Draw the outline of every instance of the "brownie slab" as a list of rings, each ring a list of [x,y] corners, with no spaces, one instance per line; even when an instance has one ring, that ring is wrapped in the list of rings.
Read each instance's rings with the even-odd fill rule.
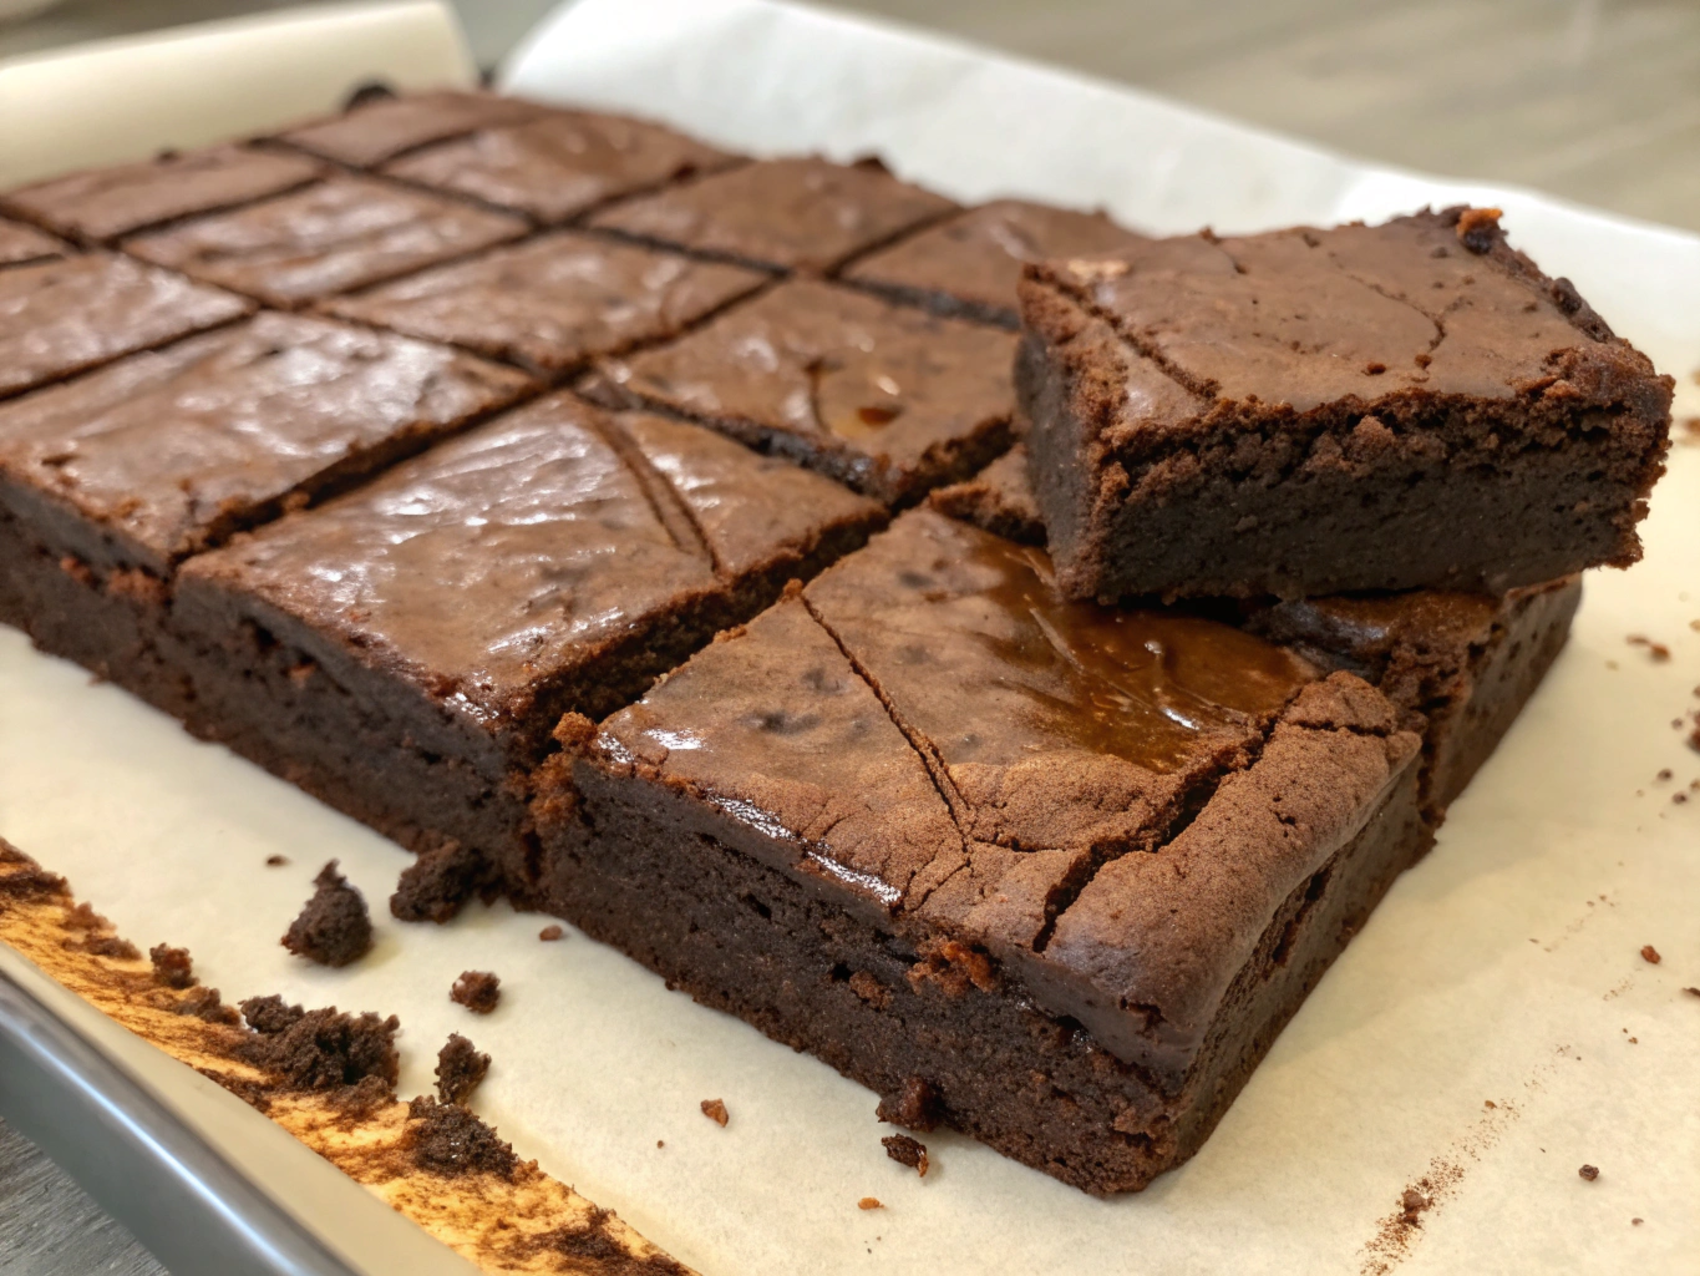
[[[334,176],[290,194],[124,241],[126,252],[284,308],[378,282],[522,235],[527,228],[523,220],[373,179],[353,176]]]
[[[1228,241],[1206,237],[1161,241],[1112,259],[1032,266],[1021,288],[1026,335],[1016,383],[1034,427],[1029,440],[1032,475],[1062,587],[1073,597],[1308,595],[1426,587],[1499,592],[1604,564],[1627,566],[1641,554],[1635,528],[1664,461],[1673,383],[1612,332],[1563,279],[1552,280],[1507,245],[1491,210],[1455,209],[1396,219],[1384,225],[1292,230]]]
[[[351,106],[342,113],[293,128],[277,136],[277,140],[352,167],[370,168],[418,147],[455,138],[480,129],[521,122],[542,112],[545,108],[521,99],[476,92],[442,90],[397,96],[380,95]]]
[[[740,268],[571,233],[555,233],[322,304],[321,308],[337,315],[426,338],[450,342],[554,378],[596,356],[619,354],[638,344],[679,334],[687,326],[766,282],[766,276]]]
[[[545,225],[564,222],[603,202],[701,172],[712,171],[737,162],[735,157],[659,125],[629,118],[585,112],[552,110],[526,122],[478,131],[453,142],[419,151],[384,167],[385,174],[521,212]]]
[[[66,252],[65,244],[35,227],[0,218],[0,266],[11,266],[64,256]]]
[[[915,511],[806,587],[703,652],[597,730],[569,719],[560,732],[581,750],[574,772],[585,819],[543,829],[546,903],[684,986],[880,1091],[885,1113],[915,1126],[942,1119],[1035,1167],[1096,1193],[1136,1189],[1195,1150],[1283,1024],[1393,877],[1429,844],[1417,799],[1418,737],[1398,728],[1395,706],[1353,674],[1333,673],[1231,626],[1172,612],[1110,610],[1061,598],[1041,554],[928,511]]]
[[[769,268],[824,273],[853,256],[956,208],[950,200],[894,178],[877,160],[841,165],[813,157],[769,160],[710,175],[604,211],[591,220],[593,226],[648,241]]]
[[[702,428],[669,420],[609,417],[570,395],[557,395],[503,415],[320,507],[293,514],[185,565],[179,575],[174,621],[197,692],[188,723],[416,850],[439,850],[453,843],[500,867],[522,898],[527,880],[525,775],[545,757],[553,725],[569,710],[601,715],[623,704],[719,630],[761,610],[792,575],[807,575],[856,545],[885,520],[881,507],[793,466],[754,454]]]
[[[167,152],[151,160],[77,172],[0,194],[0,208],[7,208],[75,240],[105,243],[157,224],[282,193],[316,178],[324,166],[304,157],[231,146],[188,152]]]
[[[37,262],[0,271],[0,398],[70,376],[116,358],[239,318],[253,309],[252,302],[121,257],[98,253]]]
[[[1100,213],[1085,213],[1017,200],[1001,200],[973,208],[859,260],[846,269],[842,278],[896,300],[1013,329],[1020,325],[1017,289],[1023,263],[1047,260],[1110,256],[1150,241],[1119,226]]]
[[[890,504],[909,504],[934,485],[966,476],[1007,447],[1013,405],[1008,369],[1016,344],[1011,334],[890,304],[846,288],[806,280],[789,282],[723,313],[681,340],[604,366],[606,384],[633,401],[689,415],[763,450],[784,454]]]

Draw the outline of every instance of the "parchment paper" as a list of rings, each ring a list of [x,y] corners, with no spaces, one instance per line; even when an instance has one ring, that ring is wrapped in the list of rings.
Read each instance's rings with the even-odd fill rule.
[[[428,1088],[433,1054],[449,1030],[462,1030],[497,1061],[475,1105],[527,1154],[705,1273],[1694,1271],[1700,1240],[1700,1008],[1700,858],[1700,793],[1672,802],[1700,772],[1674,723],[1700,704],[1700,448],[1678,447],[1644,530],[1648,559],[1630,572],[1594,573],[1570,646],[1522,719],[1452,813],[1433,855],[1402,879],[1282,1036],[1200,1155],[1138,1196],[1098,1202],[949,1133],[926,1136],[935,1167],[925,1182],[883,1156],[872,1094],[729,1018],[697,1007],[622,957],[573,933],[556,945],[537,941],[544,918],[475,906],[448,928],[400,926],[381,914],[406,853],[69,666],[34,653],[16,632],[0,629],[0,831],[62,873],[138,942],[188,943],[209,979],[234,996],[260,991],[399,1013],[405,1026],[403,1091]],[[658,116],[730,145],[884,154],[898,170],[965,199],[1012,192],[1110,209],[1143,228],[1241,228],[1382,214],[1466,197],[1502,206],[1514,240],[1576,283],[1618,328],[1684,380],[1679,415],[1700,413],[1689,372],[1700,360],[1700,239],[1504,191],[1364,167],[1130,92],[843,17],[745,0],[587,0],[546,23],[507,70],[516,90]],[[374,956],[347,972],[308,969],[276,945],[320,864],[334,855],[378,908],[381,936]],[[469,966],[501,974],[505,1000],[486,1021],[447,1002],[448,985]],[[1397,1226],[1401,1194],[1426,1176],[1435,1198],[1415,1229]],[[732,1116],[723,1130],[697,1111],[702,1099],[723,1098]],[[1662,663],[1631,634],[1668,645]]]

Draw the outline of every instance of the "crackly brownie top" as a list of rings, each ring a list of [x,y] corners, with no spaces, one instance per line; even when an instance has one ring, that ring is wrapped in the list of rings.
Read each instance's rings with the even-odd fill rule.
[[[1395,422],[1425,412],[1436,395],[1530,404],[1559,416],[1590,406],[1626,407],[1639,416],[1659,418],[1668,410],[1670,386],[1636,350],[1615,337],[1565,280],[1550,280],[1506,243],[1494,216],[1481,210],[1456,209],[1399,218],[1382,225],[1288,230],[1236,239],[1203,236],[1157,241],[1108,259],[1044,263],[1023,284],[1024,319],[1056,347],[1073,347],[1112,381],[1104,388],[1107,444],[1136,449],[1232,420],[1295,419],[1310,414],[1378,415]]]
[[[173,562],[274,511],[292,493],[308,494],[339,476],[360,470],[364,456],[412,436],[431,434],[508,401],[529,384],[525,375],[446,348],[316,318],[265,313],[247,322],[134,356],[70,382],[0,406],[0,470],[102,525],[119,562],[163,570]]]
[[[823,271],[922,222],[943,215],[956,207],[950,200],[897,179],[875,160],[842,166],[816,157],[768,160],[716,174],[610,209],[593,218],[593,225],[650,240],[773,267]]]
[[[520,219],[369,178],[338,175],[289,194],[129,240],[125,249],[146,259],[231,288],[281,307],[371,284],[524,234],[527,225]]]
[[[801,546],[831,522],[865,517],[866,502],[805,471],[770,471],[763,459],[700,428],[676,422],[620,422],[563,393],[517,409],[388,471],[364,488],[277,522],[187,566],[184,575],[224,580],[344,641],[360,658],[410,677],[450,706],[498,729],[527,717],[543,687],[616,647],[633,631],[721,590],[747,554],[739,539],[762,531],[770,558],[781,545]],[[693,527],[687,507],[691,496],[719,510]]]
[[[1014,328],[1019,322],[1017,288],[1023,262],[1108,256],[1149,241],[1145,237],[1124,229],[1100,213],[1086,213],[1016,200],[998,200],[972,209],[858,261],[845,272],[845,279],[926,299],[939,298],[965,313]]]
[[[745,269],[570,233],[557,233],[382,285],[353,297],[333,299],[322,307],[336,314],[419,336],[447,341],[549,373],[559,373],[595,355],[617,354],[635,344],[676,333],[690,323],[765,282],[766,276]]]
[[[304,157],[229,145],[184,153],[168,152],[150,160],[77,172],[1,194],[0,202],[71,237],[105,241],[180,217],[207,212],[286,191],[314,179],[323,166]]]
[[[813,281],[793,281],[724,313],[679,341],[609,365],[611,380],[639,396],[688,414],[713,419],[736,420],[853,450],[898,473],[911,472],[932,454],[972,437],[990,422],[1005,422],[1014,410],[1008,374],[1016,340],[1011,334],[886,303],[853,291]]]
[[[484,130],[398,160],[383,170],[394,176],[521,211],[544,223],[562,222],[602,202],[698,172],[718,169],[736,161],[733,157],[663,126],[625,117],[558,109],[521,124]]]
[[[461,136],[479,129],[519,122],[541,113],[545,108],[523,100],[476,92],[434,91],[395,97],[381,97],[357,105],[338,115],[296,128],[282,134],[280,139],[308,151],[356,167],[371,167],[417,147]]]
[[[120,257],[97,253],[19,266],[0,271],[0,396],[56,380],[135,350],[157,345],[237,317],[253,309],[250,301]]]
[[[19,264],[63,256],[67,246],[52,236],[31,226],[0,218],[0,266]]]

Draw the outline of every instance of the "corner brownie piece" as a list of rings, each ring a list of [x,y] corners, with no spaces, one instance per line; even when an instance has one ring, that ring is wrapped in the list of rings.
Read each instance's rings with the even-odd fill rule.
[[[32,226],[0,218],[0,266],[19,265],[64,256],[66,252],[66,244]]]
[[[1454,209],[1365,226],[1291,230],[1225,241],[1206,236],[1158,242],[1111,260],[1031,266],[1021,289],[1026,336],[1016,382],[1034,427],[1029,440],[1035,492],[1046,521],[1060,585],[1073,597],[1312,595],[1367,589],[1449,588],[1498,592],[1605,564],[1626,566],[1641,556],[1635,528],[1664,461],[1673,383],[1606,326],[1564,279],[1550,279],[1506,243],[1493,210]]]
[[[385,280],[525,234],[528,225],[520,219],[369,178],[337,175],[290,194],[126,240],[123,247],[129,253],[284,308]]]
[[[641,120],[581,111],[551,110],[525,122],[475,132],[461,139],[422,150],[384,167],[388,175],[520,212],[545,225],[562,223],[603,202],[701,172],[713,171],[738,162],[738,158],[667,128]]]
[[[879,161],[871,159],[844,166],[816,157],[773,159],[701,178],[644,198],[627,201],[592,218],[592,226],[653,242],[768,268],[826,272],[854,255],[957,208],[951,200],[894,178]]]
[[[0,271],[0,398],[65,378],[131,352],[162,344],[243,316],[254,308],[247,300],[120,257],[99,253],[36,262]]]
[[[810,1051],[886,1096],[881,1111],[912,1126],[943,1120],[1032,1166],[1095,1193],[1136,1189],[1195,1151],[1292,1012],[1395,876],[1429,844],[1415,793],[1418,743],[1378,691],[1224,624],[1171,612],[1107,610],[1057,595],[1042,553],[920,510],[736,633],[723,637],[598,730],[569,719],[560,734],[583,750],[573,771],[587,819],[545,831],[543,867],[546,904],[646,963],[705,1002],[737,1013],[778,1039]]]
[[[890,504],[909,504],[934,485],[966,476],[1007,447],[1013,406],[1008,372],[1016,341],[1010,334],[897,306],[842,287],[807,280],[790,282],[725,312],[679,341],[604,365],[605,390],[702,420],[756,447],[784,454]]]
[[[543,376],[557,377],[593,357],[618,354],[645,342],[678,335],[684,328],[766,282],[767,276],[751,271],[573,233],[556,233],[484,254],[472,260],[430,270],[352,296],[329,300],[319,307],[337,315],[426,338],[446,341],[521,365]]]
[[[416,850],[440,850],[452,843],[500,868],[523,899],[527,879],[525,775],[544,758],[554,724],[567,712],[610,713],[724,627],[757,612],[794,576],[810,574],[859,543],[885,519],[880,507],[803,470],[753,453],[698,426],[643,416],[609,417],[570,395],[557,395],[505,414],[320,507],[294,514],[183,566],[173,616],[196,692],[188,723]]]
[[[843,279],[906,303],[1014,329],[1020,326],[1017,291],[1023,262],[1108,256],[1150,241],[1146,237],[1120,227],[1101,213],[1086,213],[1016,200],[1000,200],[971,209],[851,264]]]
[[[108,242],[146,228],[194,214],[209,212],[284,192],[313,180],[324,166],[304,157],[228,145],[190,152],[165,152],[150,160],[81,171],[0,194],[0,205],[78,241]]]
[[[399,95],[379,94],[359,99],[339,114],[292,128],[277,136],[276,140],[334,161],[360,168],[374,167],[412,149],[462,136],[480,129],[521,122],[547,109],[526,100],[479,92],[440,90]]]

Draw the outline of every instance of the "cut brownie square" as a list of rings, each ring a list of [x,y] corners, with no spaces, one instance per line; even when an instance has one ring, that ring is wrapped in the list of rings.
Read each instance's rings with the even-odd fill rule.
[[[76,659],[149,699],[176,710],[182,679],[162,675],[156,653],[175,568],[184,558],[278,513],[347,484],[518,396],[532,384],[522,374],[453,350],[316,318],[266,313],[248,322],[205,333],[0,406],[0,505],[12,518],[4,530],[7,584],[0,593],[0,619],[27,630],[43,649]]]
[[[702,420],[754,446],[790,456],[892,505],[912,502],[933,485],[967,475],[1007,447],[1013,405],[1008,372],[1016,341],[1010,334],[885,303],[862,293],[813,281],[792,281],[722,314],[678,342],[604,365],[606,390]]]
[[[606,210],[592,219],[591,225],[655,243],[679,247],[743,263],[772,268],[823,272],[918,225],[955,210],[953,201],[895,178],[875,159],[844,166],[813,157],[767,160],[709,176]]]
[[[31,226],[0,218],[0,266],[18,265],[65,256],[66,245],[52,236]]]
[[[684,328],[766,282],[767,276],[729,265],[711,263],[572,233],[556,233],[324,303],[321,308],[342,316],[422,337],[451,342],[554,378],[596,356],[622,353],[635,345],[679,334]]]
[[[229,145],[184,153],[166,152],[151,160],[81,171],[0,194],[0,205],[78,241],[108,242],[148,227],[282,193],[315,179],[324,166],[304,157]]]
[[[544,225],[562,223],[607,200],[645,190],[698,172],[713,171],[739,161],[734,157],[660,125],[630,118],[575,111],[552,111],[522,123],[475,132],[459,140],[423,150],[384,167],[385,174],[522,212]]]
[[[395,96],[378,96],[356,103],[340,114],[296,127],[277,136],[277,140],[338,162],[360,168],[374,167],[411,149],[465,135],[476,130],[521,122],[543,112],[546,108],[524,100],[486,93],[447,90]]]
[[[881,1112],[912,1125],[946,1121],[1026,1163],[1095,1193],[1136,1189],[1195,1151],[1285,1022],[1394,877],[1429,845],[1415,790],[1418,742],[1376,690],[1224,624],[1171,612],[1116,611],[1067,601],[1054,591],[1043,555],[928,511],[915,511],[799,592],[697,656],[598,730],[569,719],[560,734],[582,751],[573,772],[587,819],[543,830],[546,903],[694,994],[823,1059],[886,1096]]]
[[[137,350],[146,349],[240,317],[254,308],[247,300],[120,257],[99,253],[38,262],[0,271],[0,397],[56,381]]]
[[[761,457],[698,426],[638,416],[613,419],[569,395],[556,395],[502,416],[322,506],[287,517],[183,566],[173,618],[195,678],[188,723],[416,850],[437,850],[453,843],[497,866],[522,898],[527,884],[525,776],[546,755],[553,726],[569,710],[601,715],[626,702],[722,628],[756,613],[795,575],[807,575],[861,543],[885,518],[879,506],[784,462]]]
[[[1045,517],[1060,584],[1072,596],[1313,595],[1363,589],[1452,588],[1498,591],[1640,557],[1636,526],[1664,461],[1673,383],[1607,328],[1564,279],[1552,280],[1507,245],[1491,210],[1450,209],[1368,226],[1292,230],[1228,241],[1205,237],[1157,242],[1113,260],[1032,266],[1021,295],[1028,331],[1016,380],[1034,426],[1029,442],[1036,495]]]
[[[230,288],[283,308],[386,280],[525,234],[528,226],[520,219],[377,180],[353,176],[334,176],[293,193],[124,241],[125,250],[139,257]]]
[[[1108,256],[1150,241],[1119,226],[1100,213],[1086,213],[1015,200],[999,200],[966,211],[852,264],[842,278],[896,300],[1013,329],[1020,325],[1017,289],[1023,262]]]

